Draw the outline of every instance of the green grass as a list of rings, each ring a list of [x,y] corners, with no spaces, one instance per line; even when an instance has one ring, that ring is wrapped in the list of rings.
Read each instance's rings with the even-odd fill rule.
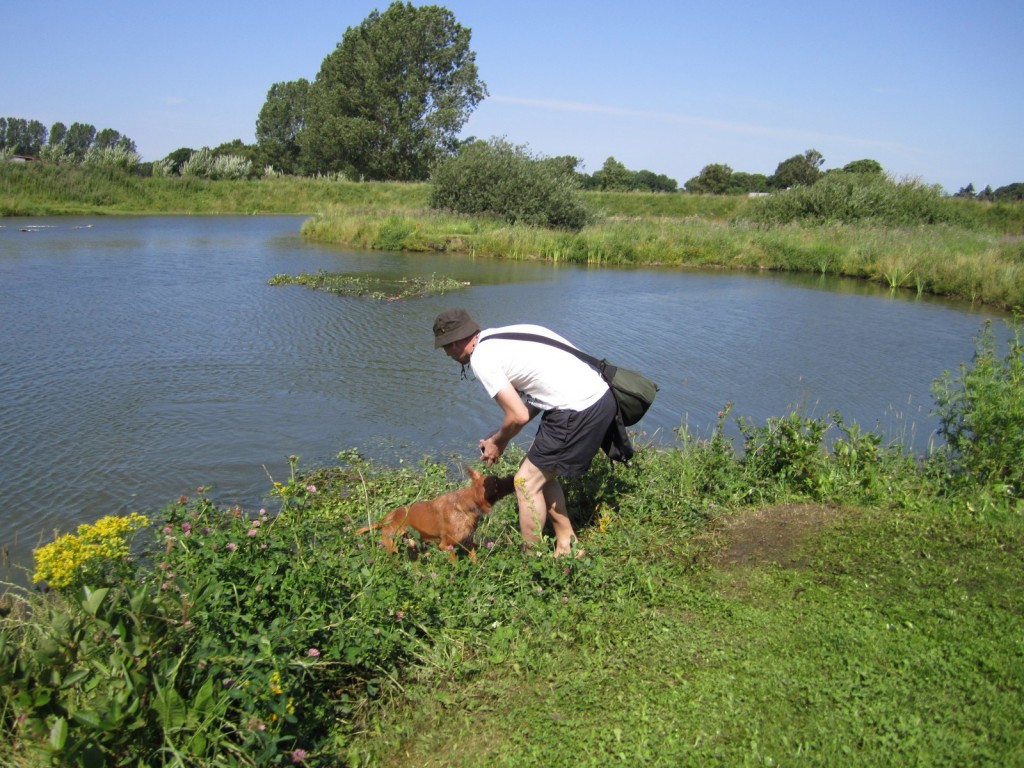
[[[406,686],[403,704],[386,713],[365,743],[383,765],[696,765],[1011,765],[1024,761],[1024,646],[1020,596],[1024,539],[1020,526],[936,516],[933,512],[861,510],[808,506],[776,506],[723,515],[698,537],[684,525],[660,528],[658,538],[632,550],[631,557],[644,561],[642,578],[630,591],[613,584],[587,612],[584,628],[552,626],[516,654],[476,674],[452,676],[448,669],[426,669],[414,686]]]
[[[1024,241],[984,229],[937,225],[925,227],[888,227],[872,224],[824,224],[812,227],[795,224],[765,227],[742,221],[729,222],[703,217],[680,219],[648,217],[602,219],[576,233],[507,224],[497,219],[460,217],[431,211],[392,213],[384,218],[372,211],[331,208],[303,223],[302,232],[308,239],[370,249],[459,252],[518,260],[539,260],[590,265],[692,267],[803,272],[863,279],[905,292],[963,298],[1005,308],[1024,305]]]
[[[323,178],[281,178],[235,181],[172,177],[144,177],[76,166],[67,167],[38,164],[26,167],[0,162],[0,216],[151,214],[311,214],[334,205],[356,209],[365,208],[377,211],[425,207],[430,188],[423,184],[381,183],[349,183]]]

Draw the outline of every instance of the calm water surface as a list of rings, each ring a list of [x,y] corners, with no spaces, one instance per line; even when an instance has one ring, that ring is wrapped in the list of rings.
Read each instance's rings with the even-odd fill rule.
[[[803,277],[681,271],[592,269],[435,255],[354,252],[305,243],[298,236],[301,217],[0,219],[0,478],[4,492],[0,542],[15,563],[27,564],[41,538],[107,514],[154,510],[203,484],[219,499],[254,507],[264,503],[272,480],[286,479],[288,454],[300,455],[300,467],[330,463],[341,449],[356,448],[372,458],[393,462],[445,457],[454,464],[474,458],[476,440],[497,425],[498,410],[476,382],[459,380],[459,366],[432,348],[431,321],[444,307],[465,306],[484,326],[534,321],[556,329],[585,349],[648,373],[662,389],[642,427],[656,440],[670,443],[681,425],[706,436],[726,401],[757,423],[793,410],[823,417],[830,410],[924,451],[934,430],[930,383],[972,356],[975,336],[988,315],[961,304],[891,297],[885,290],[855,282]],[[465,292],[395,303],[340,297],[295,286],[271,287],[270,276],[319,269],[393,275],[448,275],[471,283]]]

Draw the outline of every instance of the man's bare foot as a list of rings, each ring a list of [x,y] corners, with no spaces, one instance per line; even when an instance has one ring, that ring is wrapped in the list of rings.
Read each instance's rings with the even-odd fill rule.
[[[572,550],[571,547],[556,546],[554,557],[558,558],[559,557],[570,554]],[[575,555],[576,559],[582,558],[585,554],[585,550],[582,548],[578,548]]]

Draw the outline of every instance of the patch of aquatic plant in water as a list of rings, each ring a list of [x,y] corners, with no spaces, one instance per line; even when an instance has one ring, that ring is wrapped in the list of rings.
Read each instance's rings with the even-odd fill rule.
[[[445,294],[464,289],[468,283],[448,277],[440,277],[433,275],[428,278],[417,277],[397,278],[388,278],[364,274],[328,272],[320,270],[312,274],[304,272],[294,276],[282,274],[274,276],[267,282],[271,285],[301,285],[317,290],[348,296],[352,296],[392,301]]]

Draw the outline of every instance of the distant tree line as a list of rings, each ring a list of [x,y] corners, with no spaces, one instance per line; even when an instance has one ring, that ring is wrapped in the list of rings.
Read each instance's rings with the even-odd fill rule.
[[[590,175],[579,173],[579,179],[583,189],[607,191],[634,191],[677,192],[679,182],[663,174],[657,174],[648,170],[632,171],[613,157],[609,157],[599,170]]]
[[[811,186],[829,171],[823,171],[824,157],[817,149],[809,149],[802,154],[795,155],[779,163],[772,175],[735,172],[726,164],[711,164],[704,167],[699,174],[686,182],[685,187],[688,192],[702,194],[735,194],[766,193],[798,186]],[[840,170],[849,173],[883,175],[884,170],[880,163],[871,159],[861,159],[848,164]]]
[[[993,202],[1024,201],[1024,183],[1017,182],[994,189],[987,185],[981,192],[976,192],[972,183],[960,188],[954,197]]]
[[[61,122],[56,122],[48,130],[40,121],[13,117],[0,118],[0,150],[7,154],[42,157],[58,155],[81,161],[90,150],[120,150],[127,153],[137,153],[135,142],[113,129],[107,128],[97,131],[94,125],[75,122],[68,126]]]
[[[839,169],[823,170],[824,157],[817,149],[808,149],[802,154],[795,155],[779,163],[772,175],[735,172],[729,165],[718,163],[706,165],[699,174],[685,183],[685,190],[691,193],[724,195],[737,194],[766,193],[798,187],[808,187],[831,174],[840,172],[868,177],[886,175],[883,166],[875,159],[862,159],[851,162]],[[1024,183],[1015,183],[992,190],[990,186],[976,193],[973,184],[963,187],[953,196],[990,202],[1024,200]]]

